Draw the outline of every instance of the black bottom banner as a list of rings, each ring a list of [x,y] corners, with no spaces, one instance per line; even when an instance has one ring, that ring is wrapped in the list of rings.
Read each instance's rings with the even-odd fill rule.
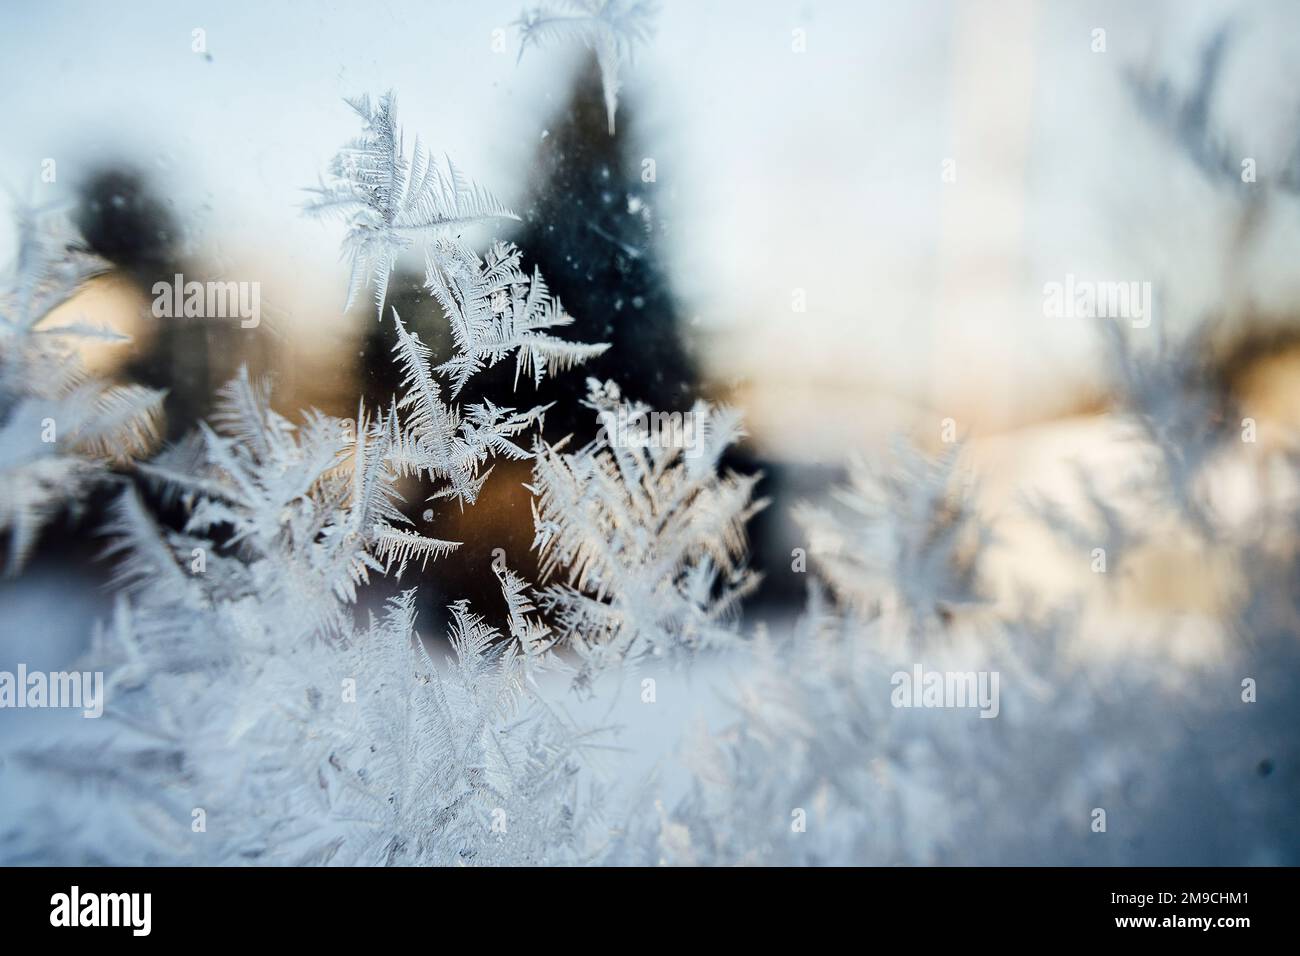
[[[77,933],[76,946],[97,937],[122,941],[157,939],[180,942],[339,943],[352,940],[374,944],[381,920],[400,933],[407,919],[479,909],[490,921],[494,943],[514,933],[536,934],[544,919],[570,919],[585,907],[615,927],[661,920],[679,927],[683,918],[697,919],[742,937],[811,919],[822,933],[841,927],[859,935],[875,924],[884,935],[906,925],[925,927],[925,940],[1060,939],[1102,936],[1150,941],[1201,938],[1225,945],[1287,932],[1295,872],[1283,869],[1054,869],[658,870],[455,870],[405,871],[233,869],[51,869],[6,869],[0,910],[7,939]]]

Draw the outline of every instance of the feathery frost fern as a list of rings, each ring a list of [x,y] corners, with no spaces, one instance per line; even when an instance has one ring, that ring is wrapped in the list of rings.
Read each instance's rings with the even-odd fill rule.
[[[808,537],[810,559],[838,601],[869,618],[882,615],[905,631],[920,633],[938,630],[981,603],[977,576],[981,554],[989,540],[989,530],[973,511],[970,482],[958,469],[961,446],[955,444],[933,459],[903,440],[897,440],[891,457],[873,467],[861,460],[852,464],[849,487],[837,490],[828,505],[801,504],[794,513]]]
[[[312,191],[316,196],[306,207],[313,215],[342,217],[349,227],[344,247],[352,265],[346,307],[350,307],[362,290],[373,283],[377,317],[382,318],[388,283],[397,255],[419,243],[428,251],[434,238],[487,220],[518,218],[485,189],[465,177],[448,159],[443,170],[417,139],[408,158],[396,114],[395,96],[390,90],[374,105],[368,95],[346,101],[364,123],[363,135],[349,143],[331,162],[328,179]]]

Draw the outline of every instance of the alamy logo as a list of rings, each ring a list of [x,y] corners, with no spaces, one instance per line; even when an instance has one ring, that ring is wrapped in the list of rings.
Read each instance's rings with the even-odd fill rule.
[[[602,424],[600,435],[610,446],[621,448],[680,448],[686,458],[698,457],[703,451],[703,430],[701,416],[693,412],[661,412],[620,405],[616,411],[603,411],[600,416]]]
[[[50,924],[55,927],[131,927],[135,936],[148,936],[151,931],[151,893],[81,893],[78,886],[73,885],[69,893],[58,893],[51,897]]]
[[[151,290],[155,296],[151,313],[157,318],[240,318],[242,328],[256,328],[260,323],[260,282],[184,281],[183,274],[175,274],[173,284],[162,281],[156,282]]]
[[[19,664],[16,673],[0,670],[0,708],[81,708],[85,718],[97,718],[102,715],[104,704],[104,672],[28,672],[25,664]]]
[[[1064,282],[1046,282],[1043,288],[1044,315],[1050,318],[1109,318],[1130,320],[1134,328],[1147,328],[1152,320],[1152,291],[1150,281],[1100,281],[1078,280],[1073,273],[1068,273]]]
[[[999,695],[1000,673],[995,671],[985,672],[925,671],[921,664],[916,664],[911,672],[897,671],[891,676],[891,703],[896,708],[978,708],[980,718],[996,718],[1000,710]]]

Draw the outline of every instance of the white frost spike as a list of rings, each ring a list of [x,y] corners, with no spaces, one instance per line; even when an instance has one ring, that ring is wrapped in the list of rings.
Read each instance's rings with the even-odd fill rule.
[[[560,5],[567,13],[541,7],[525,12],[518,22],[521,34],[520,59],[529,45],[580,40],[594,51],[600,69],[610,136],[615,134],[615,117],[623,70],[631,61],[637,44],[647,42],[652,31],[651,22],[658,6],[653,0],[568,0]]]
[[[410,560],[418,557],[422,570],[430,558],[436,559],[445,556],[460,547],[460,543],[430,538],[403,529],[381,528],[376,531],[376,556],[390,566],[395,562],[399,565],[397,576],[400,578]]]
[[[393,430],[391,461],[400,475],[415,474],[450,482],[449,496],[471,504],[476,498],[479,484],[476,480],[481,456],[460,434],[461,424],[459,410],[443,401],[441,387],[434,376],[430,361],[431,352],[416,333],[408,332],[395,308],[393,314],[397,335],[397,343],[394,349],[403,372],[401,400],[396,401],[391,419]],[[405,421],[398,424],[397,411],[405,414]]]

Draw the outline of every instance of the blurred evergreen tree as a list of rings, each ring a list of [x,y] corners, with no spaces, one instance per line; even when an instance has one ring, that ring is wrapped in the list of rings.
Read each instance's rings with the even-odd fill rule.
[[[514,238],[523,251],[526,267],[538,266],[551,291],[577,320],[563,335],[571,340],[611,343],[607,353],[569,373],[543,383],[536,401],[557,403],[547,417],[546,436],[553,440],[571,433],[580,441],[594,436],[593,415],[580,405],[588,377],[617,380],[625,395],[661,411],[687,410],[698,395],[698,376],[681,334],[681,312],[658,252],[672,235],[657,203],[661,183],[644,180],[642,150],[636,148],[638,115],[633,97],[623,102],[616,136],[609,134],[599,70],[593,56],[577,74],[567,102],[551,117],[530,169],[530,198],[519,211],[523,220]],[[513,377],[513,367],[496,370],[499,382]],[[498,385],[481,375],[480,387],[492,390]]]

